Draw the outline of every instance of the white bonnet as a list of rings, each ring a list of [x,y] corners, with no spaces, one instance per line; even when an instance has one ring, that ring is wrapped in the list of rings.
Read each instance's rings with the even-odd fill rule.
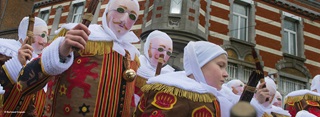
[[[144,55],[146,56],[148,60],[150,59],[148,55],[148,51],[150,44],[151,40],[156,39],[154,38],[159,38],[167,40],[170,40],[172,44],[172,39],[165,33],[158,30],[155,30],[151,32],[148,36],[145,43],[144,44]]]
[[[27,35],[27,31],[29,22],[29,17],[24,17],[21,21],[18,28],[18,33],[19,39],[23,39],[21,40],[24,41]],[[47,23],[45,21],[38,17],[35,17],[34,27],[35,26],[47,26]]]
[[[320,75],[317,75],[313,78],[311,86],[311,90],[313,90],[317,89],[317,92],[320,93]]]
[[[198,41],[196,42],[190,41],[184,49],[184,54],[183,63],[185,71],[187,76],[193,74],[195,78],[196,81],[201,82],[207,84],[205,79],[201,70],[202,65],[203,66],[210,61],[214,59],[222,54],[226,54],[227,56],[227,52],[218,45],[215,44],[210,42],[204,41]]]
[[[242,83],[243,88],[244,87],[244,83],[240,80],[236,79],[232,79],[234,80],[229,81],[226,86],[230,88],[232,88],[234,86],[240,86]]]

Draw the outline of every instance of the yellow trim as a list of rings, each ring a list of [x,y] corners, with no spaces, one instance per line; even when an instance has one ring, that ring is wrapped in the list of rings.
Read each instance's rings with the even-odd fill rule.
[[[5,66],[4,64],[2,67],[5,72],[5,73],[7,76],[12,85],[15,84],[15,83],[9,73],[6,67]]]
[[[82,56],[89,56],[100,55],[107,54],[111,52],[112,52],[113,43],[112,41],[108,42],[104,41],[89,41],[91,40],[87,41],[86,45],[84,50],[80,50],[79,53]]]
[[[262,116],[263,117],[274,117],[272,115],[265,112],[264,112]]]
[[[60,85],[59,90],[60,95],[64,95],[62,94],[66,95],[67,90],[67,86],[66,88],[65,84],[61,84],[63,85]],[[63,89],[63,90],[62,91],[62,89]]]
[[[291,117],[289,116],[288,116],[281,114],[273,112],[271,112],[272,114],[270,115],[275,115],[277,117]]]
[[[17,89],[20,93],[22,91],[23,87],[20,82],[21,81],[17,82],[16,86],[17,84]]]
[[[113,45],[113,41],[108,41],[110,42],[104,41],[94,41],[88,40],[86,44],[86,46],[84,50],[80,50],[79,53],[82,56],[89,56],[100,55],[107,54],[113,51],[112,49]],[[65,29],[63,29],[56,35],[54,37],[52,41],[59,37],[61,37],[65,36],[68,30],[64,28]],[[140,65],[139,57],[136,54],[135,57],[134,61],[137,62],[138,68]]]
[[[53,37],[53,39],[48,43],[50,43],[56,39],[56,38],[60,37],[64,37],[66,34],[68,30],[64,28],[58,33],[58,34]]]
[[[140,76],[137,76],[135,83],[135,86],[139,88],[143,87],[146,83],[147,79],[144,78]]]
[[[319,103],[315,101],[309,100],[307,100],[306,103],[311,106],[315,106],[319,107]]]
[[[177,102],[177,97],[176,96],[169,93],[165,93],[165,92],[157,92],[156,95],[154,96],[154,99],[151,104],[160,109],[162,109],[162,110],[169,110],[172,109],[173,107],[176,103]],[[159,105],[156,102],[161,100],[161,101],[164,101],[165,100],[165,101],[170,101],[170,99],[171,97],[170,96],[173,96],[174,99],[173,99],[174,102],[170,103],[170,107],[163,107],[163,106]],[[160,95],[161,99],[156,99],[159,98],[159,95],[157,95],[163,93],[167,94],[166,96]],[[169,97],[168,95],[170,95]]]
[[[141,107],[141,101],[147,102],[146,101],[144,98],[144,94],[142,94],[142,96],[140,98],[140,103],[139,101],[137,108],[138,106],[138,108],[141,112],[145,112],[144,111]],[[134,112],[136,112],[136,107],[135,110]],[[145,106],[145,105],[144,104],[144,106]]]
[[[204,108],[205,109],[209,112],[211,113],[212,117],[214,117],[213,111],[212,113],[209,108],[204,105],[202,106],[201,106],[197,108],[192,111],[192,117],[199,117],[194,115],[196,111],[197,112],[199,110]],[[201,113],[201,115],[202,115],[202,114]]]
[[[135,59],[134,60],[136,63],[138,67],[137,68],[141,67],[140,66],[140,61],[138,56],[136,55],[135,54]]]
[[[304,99],[305,100],[310,100],[320,102],[320,96],[318,96],[310,94],[304,94],[306,95],[297,96],[287,97],[284,102],[285,104],[298,102]]]
[[[145,85],[140,89],[144,92],[148,92],[152,90],[155,91],[161,91],[167,93],[172,94],[179,97],[183,97],[191,100],[195,102],[212,102],[217,99],[216,98],[215,96],[209,93],[200,94],[200,93],[188,91],[175,87],[171,86],[169,86],[162,84],[157,83],[155,84],[147,84]]]

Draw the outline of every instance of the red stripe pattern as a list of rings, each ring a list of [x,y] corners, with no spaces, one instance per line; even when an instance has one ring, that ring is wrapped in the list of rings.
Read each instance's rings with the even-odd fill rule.
[[[123,57],[117,53],[116,52],[112,52],[112,53],[104,55],[102,65],[102,67],[98,89],[94,114],[95,117],[98,116],[116,117],[118,113],[118,106],[120,98],[119,97],[120,90],[120,86],[122,78],[122,73],[123,65],[122,67],[123,61]]]

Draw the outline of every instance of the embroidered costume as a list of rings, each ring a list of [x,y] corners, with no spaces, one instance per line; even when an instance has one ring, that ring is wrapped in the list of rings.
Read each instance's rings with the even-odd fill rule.
[[[10,112],[19,111],[24,113],[5,113],[4,116],[16,116],[31,115],[42,116],[42,113],[44,105],[45,89],[39,91],[29,95],[23,96],[16,90],[21,85],[17,81],[18,76],[22,66],[18,58],[18,51],[20,48],[26,37],[27,29],[29,19],[30,18],[26,17],[21,20],[18,30],[19,41],[11,40],[5,39],[7,40],[1,40],[0,49],[1,47],[1,54],[11,58],[6,61],[2,66],[0,71],[1,83],[4,87],[6,91],[5,95],[4,110]],[[46,36],[48,31],[47,24],[41,18],[35,17],[34,33],[45,33]],[[38,51],[37,49],[34,49],[31,60],[39,56],[34,52],[37,50],[37,52],[41,52],[41,50]],[[45,37],[41,37],[36,41],[42,41],[42,38],[46,43],[47,38]],[[36,43],[31,46],[35,47]],[[0,57],[1,59],[5,57]]]
[[[43,51],[41,58],[35,60],[30,63],[24,68],[19,81],[21,85],[23,94],[28,94],[33,92],[39,90],[38,85],[48,82],[48,93],[47,93],[44,111],[44,116],[58,116],[56,117],[66,116],[75,117],[73,116],[116,117],[120,116],[129,117],[132,113],[130,106],[133,98],[134,88],[134,82],[125,80],[123,73],[128,69],[138,70],[139,64],[139,59],[138,61],[139,52],[131,43],[140,41],[132,31],[118,38],[114,32],[107,26],[106,15],[110,9],[107,6],[103,16],[102,27],[98,25],[90,25],[89,28],[90,32],[89,39],[86,43],[85,49],[78,52],[73,52],[64,60],[60,60],[58,49],[65,37],[59,37],[46,48]],[[64,35],[67,30],[72,28],[65,24],[64,29],[59,30],[60,35]],[[131,1],[122,0],[121,3],[133,2],[132,4],[138,6],[137,0]],[[33,79],[30,73],[34,73],[36,79]],[[50,76],[56,76],[50,81],[48,81]],[[120,13],[122,11],[111,11]],[[112,1],[116,3],[120,1]]]
[[[316,116],[320,116],[320,75],[317,75],[312,79],[311,90],[301,90],[290,92],[285,98],[285,102],[284,100],[285,105],[284,108],[290,112],[293,117],[295,117],[298,112],[301,111],[305,110],[309,112],[307,113],[313,114]],[[300,116],[306,114],[306,112],[302,112],[298,115]]]
[[[285,102],[284,100],[285,105],[284,108],[289,111],[292,116],[295,117],[298,111],[305,110],[317,116],[320,116],[320,95],[319,93],[308,90],[297,90],[299,91],[294,91],[289,93],[285,98]]]
[[[135,116],[138,117],[147,117],[151,116],[158,117],[169,117],[173,116],[178,117],[219,117],[221,112],[217,98],[200,83],[192,79],[187,77],[184,72],[172,72],[174,73],[169,73],[157,76],[148,80],[146,85],[142,87],[142,91],[145,92],[141,98],[139,103],[136,109]]]
[[[165,54],[163,59],[166,63],[167,62],[171,54],[173,49],[172,46],[172,40],[166,33],[156,30],[149,34],[144,45],[144,55],[140,55],[139,58],[141,66],[138,69],[137,74],[137,78],[135,82],[135,105],[137,105],[143,93],[140,88],[145,85],[147,80],[150,78],[155,76],[155,74],[159,56],[159,54]],[[161,70],[160,74],[171,73],[169,72],[174,72],[174,68],[173,68],[169,65],[164,65],[161,69]],[[155,49],[155,51],[152,50]],[[169,55],[167,54],[170,53]]]

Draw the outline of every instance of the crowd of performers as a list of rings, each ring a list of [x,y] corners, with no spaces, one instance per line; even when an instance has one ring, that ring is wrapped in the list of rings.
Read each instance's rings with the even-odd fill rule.
[[[267,117],[271,116],[282,117],[320,117],[320,75],[315,76],[312,81],[311,90],[300,90],[291,92],[283,99],[281,94],[277,90],[277,86],[273,78],[268,76],[254,88],[254,95],[250,102],[243,102],[239,100],[243,92],[247,91],[246,85],[241,80],[233,80],[225,82],[228,75],[226,69],[228,65],[228,56],[226,51],[218,45],[204,41],[190,41],[184,49],[183,62],[184,71],[177,71],[167,63],[174,49],[172,40],[166,33],[156,30],[152,31],[148,36],[143,46],[143,54],[131,43],[139,43],[139,38],[130,30],[137,20],[139,9],[139,4],[137,0],[110,0],[105,9],[102,19],[102,25],[92,24],[88,27],[82,24],[64,24],[56,31],[54,40],[48,44],[48,28],[46,22],[39,18],[34,18],[34,26],[33,31],[27,31],[29,19],[28,17],[23,18],[19,26],[18,33],[19,39],[0,39],[0,61],[1,65],[0,74],[0,83],[4,90],[3,107],[4,116],[26,116],[61,117],[65,116],[78,117],[86,116],[103,117],[228,117]],[[30,38],[25,35],[33,32],[32,44],[26,43]]]

